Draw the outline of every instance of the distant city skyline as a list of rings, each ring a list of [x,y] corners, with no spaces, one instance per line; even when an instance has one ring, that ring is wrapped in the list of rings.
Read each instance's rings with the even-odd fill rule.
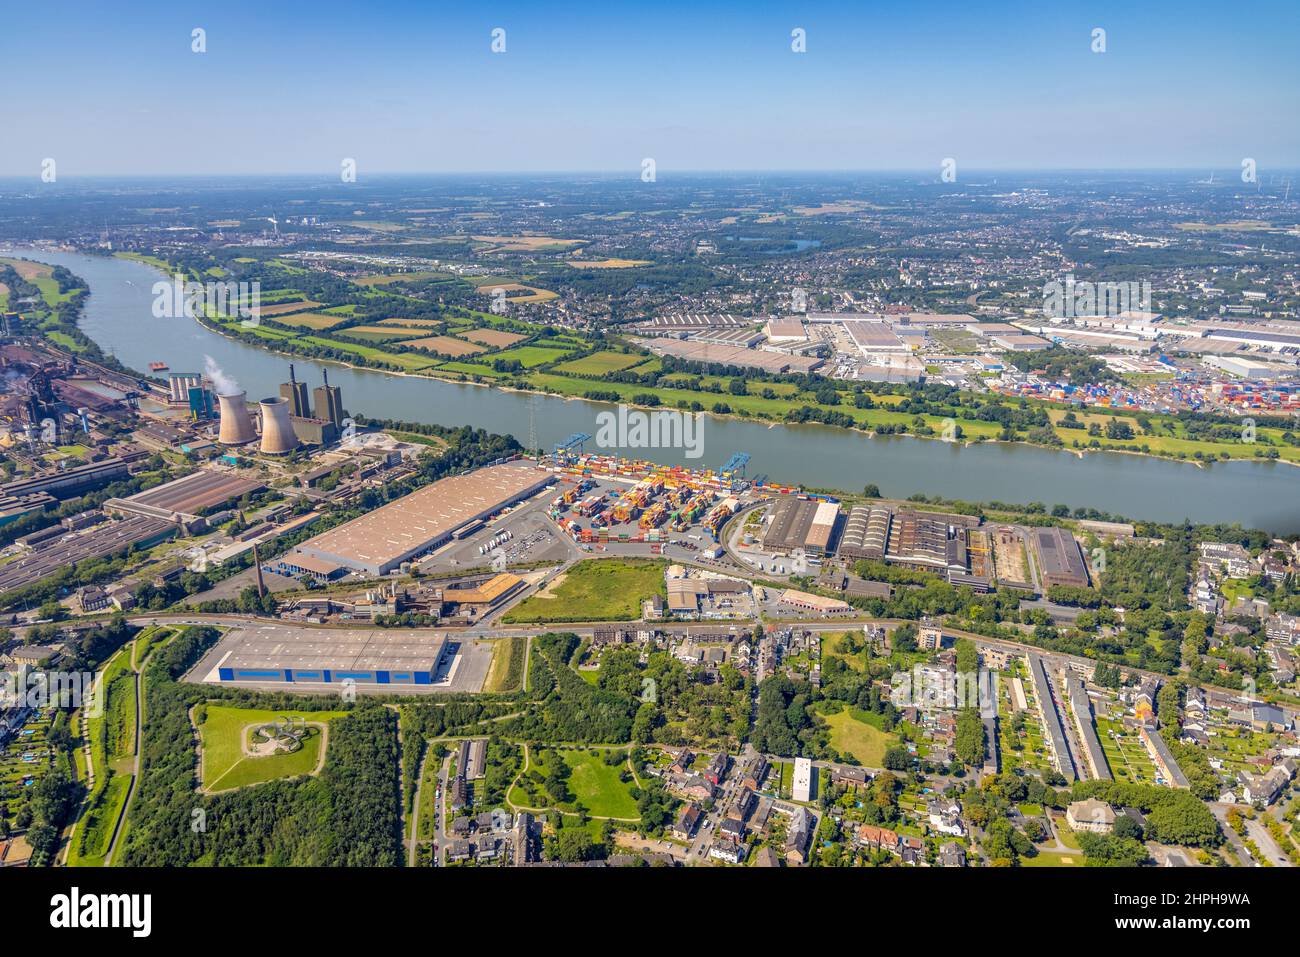
[[[333,2],[271,6],[236,2],[206,11],[147,1],[124,11],[79,2],[9,9],[1,45],[8,90],[0,149],[0,176],[40,181],[43,160],[54,159],[61,181],[91,176],[276,175],[337,177],[344,159],[355,159],[358,179],[374,174],[640,173],[643,160],[653,158],[658,176],[715,172],[938,172],[947,158],[962,172],[1230,170],[1253,158],[1262,176],[1300,166],[1300,66],[1294,53],[1300,6],[1273,0],[1241,9],[1206,3],[1125,5],[1000,3],[978,9],[949,2],[877,11],[852,4],[657,4],[617,8],[588,3],[553,5],[507,3],[471,10],[383,0],[363,7]],[[206,52],[192,52],[194,28],[202,28]],[[1105,53],[1093,52],[1095,29],[1105,30]],[[793,52],[795,29],[802,29],[806,52]]]

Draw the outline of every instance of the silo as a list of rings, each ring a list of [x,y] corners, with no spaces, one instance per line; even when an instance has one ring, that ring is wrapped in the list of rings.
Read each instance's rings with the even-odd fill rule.
[[[220,415],[219,440],[220,444],[228,446],[245,445],[258,439],[246,404],[246,393],[241,391],[230,395],[218,395]]]
[[[262,428],[260,451],[264,454],[274,455],[287,454],[298,447],[298,441],[293,428],[288,400],[281,397],[269,397],[260,401]]]

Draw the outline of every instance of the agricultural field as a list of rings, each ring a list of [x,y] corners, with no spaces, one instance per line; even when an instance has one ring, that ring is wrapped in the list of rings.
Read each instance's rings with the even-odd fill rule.
[[[527,345],[501,352],[488,357],[492,359],[513,360],[518,361],[526,368],[531,368],[561,359],[569,354],[569,350],[548,348],[534,345]]]
[[[298,340],[317,345],[326,346],[344,352],[352,353],[364,359],[390,364],[409,371],[423,369],[435,364],[433,358],[407,354],[391,353],[368,346],[354,345],[333,339],[305,335]]]
[[[364,276],[352,280],[357,286],[370,287],[400,282],[445,281],[452,281],[457,278],[453,274],[428,271],[417,271],[412,272],[385,274],[379,274]]]
[[[316,773],[324,758],[328,723],[346,712],[284,712],[237,708],[209,703],[196,708],[196,720],[203,712],[199,727],[201,746],[201,777],[203,789],[210,791],[222,791],[284,778]],[[251,754],[254,728],[282,718],[302,719],[307,722],[307,734],[298,750],[258,756]]]
[[[382,343],[418,337],[425,335],[424,330],[397,327],[393,326],[363,325],[339,330],[334,334],[376,343]]]
[[[540,591],[530,596],[504,616],[505,623],[527,624],[531,623],[597,621],[630,621],[640,618],[640,603],[656,593],[666,598],[666,588],[663,576],[665,562],[658,560],[587,559],[579,562]]]
[[[584,260],[568,261],[569,266],[580,269],[621,269],[649,265],[652,261],[615,258],[608,258],[603,260]]]
[[[459,334],[464,338],[483,345],[494,348],[506,348],[527,338],[523,335],[490,328],[480,328],[465,331]]]
[[[405,328],[420,329],[440,329],[445,324],[437,320],[406,318],[396,317],[379,320],[378,325],[385,327],[393,326]]]
[[[282,324],[319,331],[328,330],[346,321],[346,316],[311,312],[303,312],[280,317],[274,321]]]
[[[296,312],[320,308],[324,304],[311,300],[302,299],[298,300],[259,306],[260,317],[271,318]]]
[[[432,367],[438,372],[444,372],[482,376],[492,378],[506,378],[510,373],[496,371],[489,365],[477,362],[456,362],[445,362]]]
[[[556,371],[563,374],[598,376],[630,368],[645,360],[646,356],[639,354],[627,354],[619,352],[601,351],[556,367]]]
[[[562,251],[577,245],[581,245],[584,240],[558,239],[542,236],[509,236],[475,235],[470,237],[477,242],[488,244],[486,248],[479,249],[482,253],[505,252],[521,252]]]
[[[446,336],[432,336],[408,341],[403,344],[409,347],[454,357],[461,357],[480,354],[485,351],[483,347],[471,344],[459,339]]]

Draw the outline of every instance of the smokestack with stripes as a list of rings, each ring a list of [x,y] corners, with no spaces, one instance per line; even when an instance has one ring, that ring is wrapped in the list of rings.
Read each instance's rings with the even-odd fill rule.
[[[298,448],[298,441],[293,428],[289,403],[284,397],[270,397],[260,401],[262,428],[260,451],[264,454],[271,455],[287,454]]]
[[[256,431],[246,405],[246,393],[241,391],[233,394],[218,395],[220,415],[219,440],[220,444],[228,446],[237,446],[249,444],[257,439]]]

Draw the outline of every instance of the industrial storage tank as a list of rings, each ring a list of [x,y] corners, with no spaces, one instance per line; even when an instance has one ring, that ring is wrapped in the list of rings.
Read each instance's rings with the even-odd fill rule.
[[[219,440],[221,445],[232,446],[244,445],[256,441],[257,435],[246,405],[246,392],[242,392],[226,395],[218,395],[218,400],[220,413]]]
[[[287,454],[296,449],[299,443],[293,428],[289,403],[284,397],[270,397],[260,401],[262,428],[260,451],[264,454],[273,455]]]

